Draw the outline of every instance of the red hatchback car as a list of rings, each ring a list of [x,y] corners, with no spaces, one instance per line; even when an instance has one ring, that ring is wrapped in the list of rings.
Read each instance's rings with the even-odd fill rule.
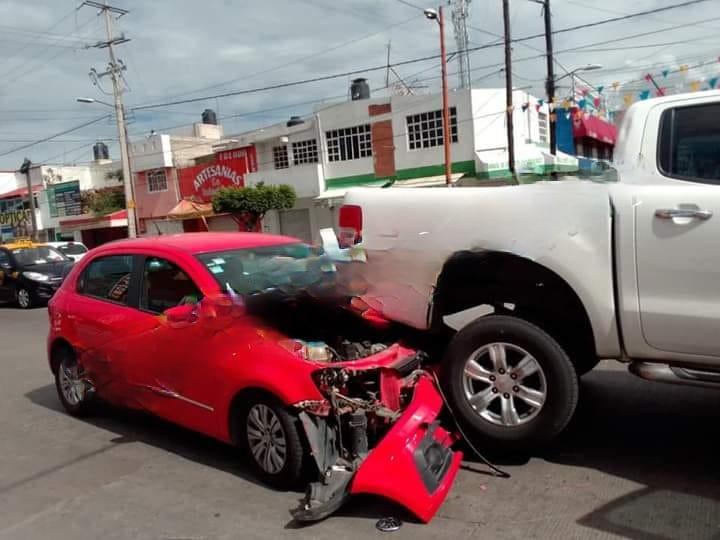
[[[326,517],[353,493],[379,494],[399,502],[425,522],[431,518],[446,496],[459,467],[461,453],[450,449],[457,439],[437,422],[443,401],[432,376],[421,368],[423,354],[383,339],[381,330],[351,312],[337,296],[334,264],[319,251],[292,238],[252,233],[196,233],[114,242],[93,250],[77,263],[49,304],[50,328],[47,352],[61,402],[73,416],[87,413],[97,397],[117,405],[146,411],[175,423],[245,449],[258,473],[273,486],[295,486],[309,465],[317,480],[309,484],[304,502],[292,513],[297,520],[312,521]]]

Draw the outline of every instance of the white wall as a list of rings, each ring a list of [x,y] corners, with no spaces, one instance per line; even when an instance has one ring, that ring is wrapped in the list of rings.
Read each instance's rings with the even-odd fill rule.
[[[430,96],[394,96],[391,101],[392,109],[392,117],[395,151],[395,165],[397,170],[444,164],[444,147],[440,146],[424,149],[410,150],[407,132],[407,117],[414,114],[437,111],[442,109],[442,95],[432,95]],[[458,143],[451,143],[451,159],[453,162],[474,160],[474,140],[473,121],[474,113],[471,106],[470,90],[459,90],[449,93],[449,107],[456,107],[457,113]],[[386,119],[382,116],[373,118]]]
[[[0,195],[8,192],[13,191],[21,187],[25,187],[26,183],[25,176],[22,174],[14,172],[0,172]]]
[[[474,123],[475,149],[480,151],[498,149],[507,150],[505,88],[495,89],[478,89],[472,90],[472,104]],[[513,123],[514,141],[516,146],[528,144],[539,144],[538,112],[536,108],[537,98],[521,91],[515,90],[513,94]],[[543,104],[540,110],[548,115],[548,104]],[[525,103],[529,103],[527,110],[523,111],[521,106]]]
[[[157,134],[147,138],[130,144],[130,158],[132,171],[136,172],[167,167],[172,167],[173,161],[170,136],[166,134]]]

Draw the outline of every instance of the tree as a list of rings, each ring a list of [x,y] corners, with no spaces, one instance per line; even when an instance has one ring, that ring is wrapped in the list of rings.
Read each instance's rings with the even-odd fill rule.
[[[122,209],[126,207],[125,197],[122,187],[109,187],[83,191],[81,197],[83,212],[91,212],[97,215],[106,215]]]
[[[270,210],[276,210],[289,209],[293,207],[297,197],[293,188],[288,185],[273,185],[267,186],[259,182],[256,186],[242,187],[228,187],[219,189],[214,195],[212,200],[213,210],[218,213],[229,213],[236,222],[248,232],[258,232],[263,216]]]

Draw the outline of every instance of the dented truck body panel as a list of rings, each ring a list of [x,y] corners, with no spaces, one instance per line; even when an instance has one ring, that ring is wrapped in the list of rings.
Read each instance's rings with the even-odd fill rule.
[[[351,190],[346,196],[345,203],[361,205],[363,212],[363,246],[369,262],[343,264],[340,269],[361,292],[361,299],[386,317],[421,329],[429,326],[432,294],[443,265],[450,256],[459,251],[470,250],[510,253],[537,263],[558,275],[574,290],[585,308],[594,330],[595,346],[599,356],[619,356],[620,348],[615,316],[611,241],[612,219],[608,187],[604,184],[571,180],[492,188],[424,189],[410,188],[374,189],[370,188]],[[398,208],[412,208],[398,219]]]

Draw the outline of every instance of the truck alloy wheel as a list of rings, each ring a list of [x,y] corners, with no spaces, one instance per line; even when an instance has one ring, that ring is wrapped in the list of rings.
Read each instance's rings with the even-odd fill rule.
[[[450,342],[441,367],[441,382],[451,409],[471,437],[499,450],[527,450],[551,439],[566,427],[575,409],[578,398],[578,382],[574,368],[567,355],[557,342],[540,328],[520,318],[507,316],[487,316],[474,321],[456,334]]]
[[[493,424],[504,426],[513,426],[526,423],[536,417],[545,403],[547,392],[546,380],[542,368],[534,356],[521,347],[507,343],[497,342],[485,345],[472,353],[465,363],[463,385],[466,399],[479,415]]]

